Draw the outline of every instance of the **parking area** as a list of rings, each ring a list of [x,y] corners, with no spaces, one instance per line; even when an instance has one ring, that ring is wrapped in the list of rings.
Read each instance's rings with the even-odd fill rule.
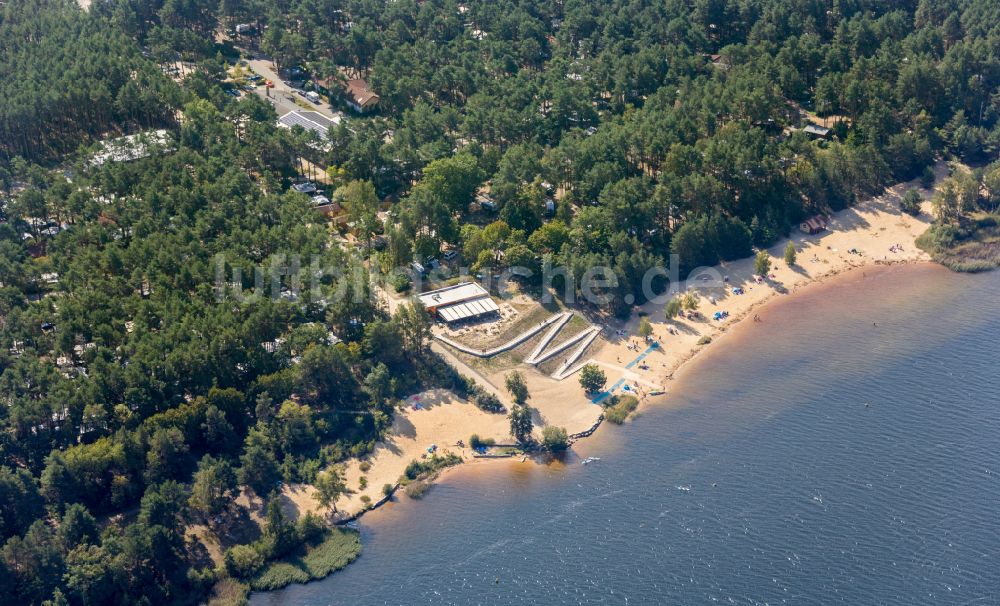
[[[298,109],[308,109],[318,112],[331,119],[344,117],[342,113],[333,109],[331,105],[323,98],[318,95],[312,98],[302,89],[291,86],[287,80],[282,80],[274,69],[271,60],[261,55],[248,61],[249,67],[264,79],[273,82],[273,87],[269,92],[264,86],[255,87],[255,92],[275,106],[277,113],[281,116]]]

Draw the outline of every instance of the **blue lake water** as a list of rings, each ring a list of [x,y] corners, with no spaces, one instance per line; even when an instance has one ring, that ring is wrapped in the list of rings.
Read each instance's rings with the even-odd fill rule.
[[[643,407],[635,423],[604,427],[561,462],[476,464],[450,472],[421,501],[402,500],[367,516],[362,527],[363,555],[354,565],[322,581],[252,597],[253,606],[287,605],[480,604],[880,604],[975,605],[1000,603],[1000,274],[958,275],[929,265],[871,271],[815,287],[764,308],[762,323],[744,323],[701,356],[672,383],[665,403]],[[595,464],[580,465],[584,456],[601,457]]]

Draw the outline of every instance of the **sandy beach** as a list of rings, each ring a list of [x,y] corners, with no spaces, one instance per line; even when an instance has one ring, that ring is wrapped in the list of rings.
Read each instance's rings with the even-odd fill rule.
[[[814,235],[793,232],[791,239],[797,250],[797,262],[789,268],[782,259],[788,239],[777,241],[769,250],[773,268],[763,281],[754,276],[752,257],[712,268],[726,281],[711,288],[697,276],[675,288],[677,292],[694,291],[699,298],[697,319],[664,318],[665,301],[651,302],[635,310],[627,321],[602,327],[602,335],[583,358],[604,368],[609,387],[619,394],[626,388],[648,402],[650,391],[666,391],[654,399],[669,399],[671,382],[678,370],[698,353],[712,347],[721,335],[741,321],[759,323],[761,331],[782,329],[769,323],[766,302],[847,271],[864,271],[865,267],[930,260],[913,242],[931,224],[929,191],[920,190],[925,199],[923,214],[917,218],[900,213],[899,202],[904,192],[918,184],[911,182],[892,187],[879,196],[832,215],[827,230]],[[396,414],[390,435],[366,460],[369,469],[362,473],[360,460],[351,460],[342,467],[350,492],[336,503],[340,516],[353,515],[366,509],[362,494],[377,502],[385,484],[395,485],[409,462],[427,455],[429,446],[436,445],[439,453],[452,452],[471,462],[472,451],[457,445],[474,433],[502,444],[511,442],[506,416],[486,413],[446,391],[435,390],[411,396]],[[592,402],[579,385],[575,374],[558,381],[531,366],[522,364],[517,368],[526,376],[537,434],[544,425],[562,426],[571,434],[586,430],[599,420],[604,408]],[[467,365],[446,346],[436,342],[435,350],[510,406],[509,398],[502,387],[506,369],[485,375]],[[308,485],[286,486],[284,493],[292,513],[321,512]],[[654,349],[635,333],[642,316],[649,318],[658,347]],[[942,163],[936,168],[939,181],[948,169]],[[715,312],[727,312],[725,319],[713,320]],[[366,480],[366,488],[360,488],[362,475]]]
[[[406,407],[396,413],[390,433],[391,438],[377,444],[375,451],[364,459],[370,466],[366,473],[361,470],[361,460],[352,459],[342,467],[345,481],[350,491],[337,502],[337,509],[352,515],[366,508],[361,497],[366,495],[374,502],[382,498],[384,484],[395,486],[408,464],[428,453],[428,448],[434,445],[438,454],[453,453],[468,459],[473,454],[468,445],[469,435],[477,432],[483,439],[491,438],[498,443],[511,442],[506,416],[486,413],[446,390],[432,390],[411,396],[406,401]],[[284,494],[300,513],[306,511],[322,513],[310,487],[302,484],[286,486]],[[366,478],[366,488],[360,488],[362,476]],[[460,439],[466,446],[458,446]]]
[[[628,379],[637,378],[668,387],[675,372],[688,360],[709,345],[697,345],[705,337],[713,339],[744,319],[759,322],[768,329],[766,308],[760,306],[775,296],[788,295],[806,286],[850,270],[862,270],[867,266],[929,261],[929,256],[914,245],[914,240],[931,225],[930,203],[925,199],[923,214],[917,218],[899,212],[899,200],[915,183],[896,185],[880,196],[833,215],[826,231],[813,235],[794,233],[791,238],[797,251],[797,261],[791,268],[783,262],[783,255],[788,239],[783,239],[767,250],[771,256],[771,273],[761,282],[754,277],[754,258],[749,258],[722,264],[714,268],[726,280],[724,288],[705,288],[697,278],[680,285],[677,292],[693,291],[699,298],[697,319],[674,318],[668,322],[664,316],[665,303],[647,303],[619,328],[629,335],[607,343],[594,357],[594,361],[606,369],[610,383],[615,373]],[[634,359],[638,352],[628,348],[629,343],[639,344],[640,351],[645,347],[641,338],[634,336],[642,313],[652,322],[654,336],[662,346],[646,358],[650,369],[623,369],[622,365]],[[729,315],[721,321],[712,319],[716,312],[725,312]],[[675,327],[674,335],[667,331],[669,326]],[[946,169],[939,165],[939,177]],[[921,191],[927,198],[930,192]]]

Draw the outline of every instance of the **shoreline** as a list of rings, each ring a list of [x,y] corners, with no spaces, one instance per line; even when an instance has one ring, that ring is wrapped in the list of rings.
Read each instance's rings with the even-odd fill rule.
[[[665,302],[648,303],[634,310],[623,323],[603,326],[601,339],[581,362],[599,363],[607,373],[609,390],[630,382],[641,397],[633,418],[651,405],[661,406],[672,400],[670,387],[705,351],[718,351],[715,345],[752,317],[759,320],[770,304],[845,276],[859,277],[857,270],[882,270],[902,265],[933,264],[929,256],[914,245],[914,240],[930,226],[928,192],[924,190],[924,213],[917,218],[900,213],[897,201],[913,182],[890,187],[883,194],[832,215],[829,230],[815,235],[794,234],[771,245],[772,269],[765,281],[753,278],[753,257],[714,266],[727,279],[721,291],[710,296],[702,292],[696,309],[701,317],[695,320],[666,319],[663,313]],[[444,390],[432,390],[408,397],[395,416],[391,432],[364,461],[353,459],[344,464],[344,478],[349,487],[362,486],[336,504],[343,514],[333,525],[351,524],[390,503],[401,503],[399,478],[408,462],[427,456],[428,444],[436,445],[436,454],[457,454],[463,463],[438,470],[429,482],[439,482],[454,469],[474,470],[483,469],[469,464],[519,459],[547,465],[552,456],[540,453],[520,453],[511,457],[476,457],[464,442],[472,432],[501,444],[509,442],[507,416],[488,413]],[[573,375],[559,382],[531,367],[516,366],[526,374],[537,434],[544,425],[562,425],[572,437],[571,445],[582,444],[603,426],[604,408],[583,395]],[[642,370],[622,363],[638,354],[630,345],[641,317],[650,319],[659,347]],[[282,492],[290,514],[321,513],[309,485],[290,485]],[[484,388],[498,392],[508,368],[487,374],[475,371],[477,382],[485,378]],[[789,239],[795,243],[799,261],[789,268],[780,257]],[[700,283],[683,283],[680,292],[704,290]],[[712,321],[713,312],[723,310],[730,314],[722,321]],[[662,385],[663,395],[648,396],[652,385]],[[367,504],[359,499],[365,488],[375,497]],[[393,488],[387,495],[381,494],[382,483]],[[624,330],[624,337],[615,338],[616,330]],[[875,251],[890,249],[892,256]]]
[[[776,293],[754,304],[738,317],[718,330],[711,343],[691,349],[668,373],[664,380],[671,384],[681,381],[685,376],[703,356],[714,353],[723,348],[713,346],[721,343],[738,329],[746,328],[751,312],[762,312],[772,305],[787,301],[792,295],[805,294],[812,290],[831,286],[830,282],[837,280],[866,280],[864,274],[859,276],[857,270],[877,268],[882,271],[910,267],[932,267],[948,269],[928,259],[913,259],[877,264],[859,265],[832,270],[784,294]],[[433,483],[455,472],[489,464],[511,463],[513,459],[526,455],[529,461],[542,464],[549,464],[552,455],[547,452],[538,451],[510,455],[474,456],[457,465],[446,467],[437,472]],[[635,411],[625,420],[630,423],[641,413],[651,407],[668,405],[672,398],[670,392],[661,395],[642,397]],[[606,425],[603,413],[595,424],[580,432],[570,434],[571,446],[584,443]],[[351,517],[352,521],[362,518],[364,514],[376,510],[374,506]],[[392,499],[384,499],[380,506],[394,501]]]
[[[811,498],[819,494],[830,504],[840,488],[855,487],[859,498],[872,494],[864,481],[885,477],[884,489],[893,489],[890,462],[860,480],[856,474],[841,471],[837,458],[844,454],[843,436],[864,436],[853,443],[876,444],[876,451],[891,454],[893,441],[912,442],[894,420],[918,419],[916,400],[940,412],[955,410],[917,397],[921,388],[899,386],[910,373],[932,382],[961,376],[962,358],[951,353],[934,356],[938,347],[969,351],[968,335],[983,333],[978,324],[997,325],[977,311],[975,300],[1000,288],[996,276],[973,277],[956,274],[934,263],[908,263],[837,274],[796,292],[796,297],[774,297],[760,308],[774,327],[767,329],[749,321],[736,324],[707,355],[696,356],[677,372],[671,398],[651,400],[629,424],[609,427],[578,443],[567,456],[487,466],[461,465],[443,475],[423,503],[403,499],[372,514],[359,524],[368,558],[322,582],[271,595],[255,595],[252,604],[326,603],[333,596],[363,596],[365,579],[384,566],[404,582],[451,564],[462,573],[456,577],[472,585],[481,580],[489,587],[497,573],[506,581],[531,579],[532,567],[505,568],[505,553],[557,545],[567,559],[580,548],[574,531],[598,538],[608,532],[607,520],[620,513],[633,541],[651,530],[697,543],[702,540],[690,528],[702,528],[722,545],[728,530],[739,531],[742,496],[753,499],[755,512],[765,511],[779,490],[782,502],[823,517],[825,510]],[[786,479],[769,470],[769,463],[784,464],[794,488],[783,492]],[[929,431],[921,437],[933,440],[936,426],[925,418],[908,427]],[[705,511],[729,514],[707,518],[697,527],[682,522]],[[481,523],[491,519],[518,526],[508,534],[501,526]],[[444,596],[449,581],[437,579],[432,586]],[[672,562],[684,564],[684,551],[671,554]],[[782,523],[779,518],[765,516],[771,529]],[[818,485],[814,470],[830,471]],[[587,456],[603,460],[583,466]],[[544,565],[550,552],[532,562]],[[423,599],[434,600],[429,586]],[[893,500],[880,505],[894,511]],[[494,588],[501,598],[509,589]],[[961,404],[961,394],[948,404]],[[937,494],[947,500],[947,488]],[[854,510],[839,512],[854,518]]]
[[[883,270],[905,267],[930,266],[946,269],[933,261],[925,259],[913,259],[877,264],[857,265],[833,270],[806,283],[785,294],[775,293],[750,307],[739,318],[734,318],[717,332],[711,343],[692,349],[664,378],[669,384],[678,381],[706,354],[713,353],[722,348],[712,346],[720,342],[740,328],[745,328],[751,311],[758,312],[793,295],[828,286],[831,281],[839,279],[850,280],[865,280],[864,275],[858,277],[857,270],[876,268]],[[503,454],[479,456],[473,455],[458,464],[439,469],[427,482],[432,485],[457,472],[473,472],[477,469],[485,469],[488,465],[512,464],[520,457],[527,457],[526,462],[550,466],[553,454],[543,451],[521,452],[514,454]],[[336,526],[354,525],[367,514],[379,510],[386,504],[403,504],[412,497],[400,499],[397,495],[403,486],[397,482],[392,493],[380,499],[369,507],[332,523]],[[638,406],[625,421],[631,422],[648,408],[670,405],[671,393],[641,398]],[[591,427],[570,435],[570,445],[583,444],[606,425],[603,413]]]
[[[717,339],[722,339],[739,326],[745,324],[751,313],[764,311],[769,305],[779,300],[817,287],[824,286],[832,280],[842,278],[856,278],[857,269],[869,269],[873,268],[886,269],[897,267],[923,265],[931,265],[943,267],[929,259],[915,258],[888,262],[854,265],[844,268],[833,269],[826,273],[815,277],[803,284],[796,285],[787,293],[774,292],[762,300],[753,304],[741,312],[739,316],[733,317],[731,322],[721,327],[712,337],[712,342],[690,350],[686,356],[670,369],[664,379],[669,382],[677,381],[677,375],[686,369],[686,367],[703,353],[711,350]],[[667,398],[666,394],[656,398]],[[640,409],[645,401],[640,402]]]

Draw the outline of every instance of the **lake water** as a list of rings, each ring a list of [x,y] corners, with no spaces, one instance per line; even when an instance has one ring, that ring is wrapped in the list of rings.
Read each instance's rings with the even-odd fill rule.
[[[765,307],[762,324],[745,323],[710,348],[672,383],[667,403],[645,406],[635,423],[603,427],[559,464],[507,463],[469,465],[449,473],[420,501],[401,500],[363,518],[363,557],[345,570],[319,582],[252,597],[253,606],[291,605],[474,604],[880,604],[975,605],[1000,603],[1000,273],[973,276],[953,274],[931,265],[873,270],[821,285]],[[580,465],[584,456],[601,457],[599,463]]]

